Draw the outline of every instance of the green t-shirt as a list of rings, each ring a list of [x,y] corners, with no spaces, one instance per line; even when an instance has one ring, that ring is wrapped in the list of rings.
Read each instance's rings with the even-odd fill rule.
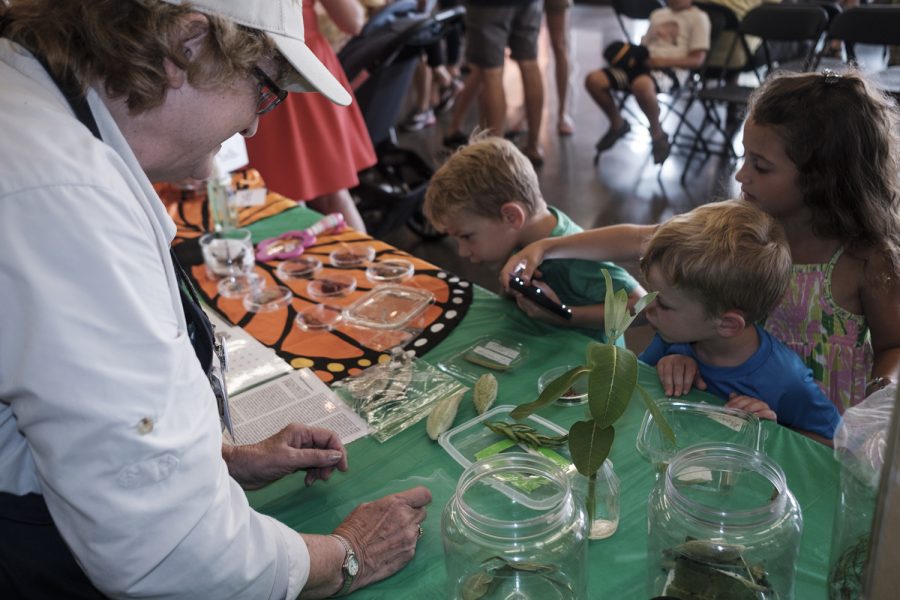
[[[606,285],[601,269],[607,269],[612,279],[614,290],[624,289],[630,293],[639,283],[623,268],[610,262],[578,259],[550,259],[542,262],[539,268],[542,274],[541,281],[545,283],[553,290],[563,303],[574,307],[601,304],[605,301]],[[553,207],[548,207],[557,220],[557,225],[548,237],[560,237],[584,231],[563,212]],[[572,329],[601,341],[607,341],[603,328],[588,328],[576,327]],[[619,338],[617,345],[624,347],[624,338]]]

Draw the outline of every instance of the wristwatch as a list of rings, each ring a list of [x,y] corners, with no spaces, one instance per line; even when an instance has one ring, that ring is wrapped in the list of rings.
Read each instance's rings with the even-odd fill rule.
[[[343,575],[343,583],[339,591],[332,597],[339,597],[348,594],[355,578],[359,570],[359,563],[356,554],[348,540],[342,536],[337,534],[331,534],[331,536],[337,539],[341,544],[345,551],[345,557],[341,567]]]

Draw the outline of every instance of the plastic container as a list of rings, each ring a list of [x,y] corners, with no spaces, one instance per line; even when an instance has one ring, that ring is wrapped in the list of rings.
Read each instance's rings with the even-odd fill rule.
[[[588,399],[588,377],[582,377],[571,386],[555,403],[560,406],[578,406],[586,403]],[[575,368],[575,365],[565,365],[548,370],[539,377],[537,387],[540,395],[548,384],[572,369]]]
[[[302,256],[285,260],[280,263],[276,270],[276,274],[281,280],[285,281],[310,278],[322,268],[322,263],[318,258],[307,256]]]
[[[431,292],[422,289],[396,285],[380,285],[358,299],[346,309],[345,318],[354,325],[376,329],[395,329],[401,327],[420,314],[434,301],[434,296]]]
[[[486,373],[498,374],[513,371],[522,363],[527,356],[527,349],[522,341],[502,336],[486,336],[477,339],[468,347],[444,361],[437,364],[438,368],[460,379],[473,383],[482,375]]]
[[[657,400],[658,408],[674,431],[676,440],[674,444],[664,438],[650,412],[645,413],[636,441],[636,448],[639,454],[651,463],[658,473],[664,471],[671,458],[682,449],[699,443],[720,442],[742,445],[754,450],[763,451],[765,435],[758,417],[745,411],[708,404],[669,399]]]
[[[457,600],[475,598],[482,600],[516,599],[565,600],[587,598],[587,545],[585,511],[572,494],[569,478],[550,459],[529,454],[515,453],[497,455],[474,463],[465,470],[460,478],[454,495],[444,509],[442,516],[442,536],[448,580],[447,598]]]
[[[412,262],[402,259],[387,259],[371,263],[366,270],[366,276],[368,280],[374,283],[398,283],[409,279],[415,274],[415,267]]]
[[[589,518],[589,538],[601,539],[611,536],[617,529],[619,521],[619,480],[614,471],[612,461],[606,460],[598,472],[593,495],[589,493],[589,479],[578,473],[571,461],[567,445],[554,448],[543,448],[536,450],[515,443],[511,440],[494,432],[484,425],[484,421],[515,421],[508,415],[516,406],[500,405],[442,434],[437,441],[451,457],[466,468],[478,460],[505,453],[525,451],[544,455],[560,467],[570,479],[574,493],[584,507]],[[535,429],[537,433],[548,436],[560,436],[568,434],[565,429],[541,417],[533,414],[519,421]]]
[[[335,267],[340,268],[356,268],[366,265],[374,259],[375,255],[375,251],[374,247],[367,245],[353,245],[332,251],[329,255],[330,264]]]
[[[744,446],[712,443],[695,445],[684,449],[673,457],[664,475],[658,478],[648,502],[648,564],[647,597],[668,596],[685,600],[720,598],[732,600],[788,600],[794,597],[794,580],[802,526],[801,508],[788,488],[782,469],[767,456]]]

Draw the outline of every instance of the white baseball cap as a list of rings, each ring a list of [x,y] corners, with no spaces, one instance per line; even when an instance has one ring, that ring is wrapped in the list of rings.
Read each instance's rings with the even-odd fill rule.
[[[274,43],[279,51],[294,68],[300,79],[295,78],[284,88],[292,92],[303,92],[318,91],[337,104],[345,106],[351,104],[351,96],[345,88],[319,60],[305,44],[301,0],[162,0],[172,4],[188,4],[197,12],[217,16],[265,33]]]

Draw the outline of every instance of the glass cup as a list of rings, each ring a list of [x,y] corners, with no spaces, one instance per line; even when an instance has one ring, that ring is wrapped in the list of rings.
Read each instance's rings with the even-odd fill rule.
[[[255,264],[254,249],[250,232],[246,229],[232,229],[206,233],[199,239],[207,274],[210,279],[219,280],[219,293],[226,297],[240,297],[259,284],[260,279],[254,276],[253,269]]]

